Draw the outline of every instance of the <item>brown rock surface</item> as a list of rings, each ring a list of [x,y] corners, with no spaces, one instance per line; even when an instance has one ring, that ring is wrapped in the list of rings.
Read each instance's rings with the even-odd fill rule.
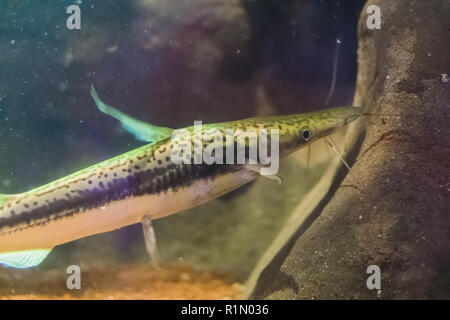
[[[359,153],[349,173],[345,176],[338,174],[324,199],[325,203],[318,206],[312,217],[317,217],[310,227],[303,225],[275,256],[261,272],[251,298],[286,299],[382,298],[387,299],[422,298],[450,298],[450,166],[450,84],[441,79],[450,69],[450,11],[448,1],[370,0],[363,10],[359,25],[358,75],[355,105],[362,105],[368,112],[392,115],[367,117],[367,122],[358,124],[362,129],[353,133],[353,141],[361,131],[365,134]],[[381,7],[382,23],[380,30],[368,30],[366,26],[366,7],[372,3]],[[368,290],[366,268],[370,265],[378,265],[381,270],[381,290]]]

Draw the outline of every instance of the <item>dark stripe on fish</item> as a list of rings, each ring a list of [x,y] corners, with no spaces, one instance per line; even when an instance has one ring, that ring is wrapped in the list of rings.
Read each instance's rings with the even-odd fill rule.
[[[43,203],[36,207],[31,206],[30,210],[23,212],[15,212],[11,211],[11,216],[0,219],[0,234],[2,227],[13,227],[24,224],[48,222],[48,221],[81,213],[87,210],[104,206],[111,202],[125,199],[130,197],[157,194],[172,189],[175,191],[181,188],[190,186],[195,180],[202,179],[212,179],[218,175],[238,170],[242,167],[235,165],[216,165],[192,164],[176,165],[172,164],[165,168],[160,167],[133,173],[124,178],[116,178],[107,183],[100,181],[92,188],[66,193],[66,197],[51,200],[47,203]]]

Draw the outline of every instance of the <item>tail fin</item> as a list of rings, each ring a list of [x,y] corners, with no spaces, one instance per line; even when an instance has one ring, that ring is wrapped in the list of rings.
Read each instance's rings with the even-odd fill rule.
[[[0,253],[0,263],[7,267],[17,268],[21,269],[34,267],[38,265],[45,259],[52,249],[38,249],[34,250],[30,250],[13,252]]]

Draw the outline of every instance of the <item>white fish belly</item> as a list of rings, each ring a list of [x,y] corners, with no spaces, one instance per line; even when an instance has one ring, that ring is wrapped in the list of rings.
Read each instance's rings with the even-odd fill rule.
[[[249,182],[255,178],[254,173],[243,170],[216,177],[215,179],[200,179],[188,187],[178,189],[177,191],[170,190],[160,193],[128,198],[123,200],[112,202],[102,207],[87,210],[81,213],[49,221],[44,224],[29,226],[10,232],[0,234],[0,252],[6,252],[35,249],[51,248],[55,246],[89,236],[114,230],[133,224],[139,223],[144,215],[149,214],[155,220],[199,205],[227,193]]]

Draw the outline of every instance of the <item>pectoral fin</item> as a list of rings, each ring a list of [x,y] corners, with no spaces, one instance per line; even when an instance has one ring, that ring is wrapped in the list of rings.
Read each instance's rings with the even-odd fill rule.
[[[111,116],[120,121],[123,128],[130,133],[134,135],[136,139],[145,142],[155,142],[170,136],[174,130],[166,127],[160,127],[141,121],[130,116],[120,111],[113,107],[108,105],[101,101],[93,85],[91,85],[91,94],[99,110],[104,113]]]
[[[261,175],[261,176],[277,182],[280,185],[284,184],[283,183],[281,176],[277,175],[262,175],[261,172],[261,167],[263,167],[262,165],[256,164],[248,164],[244,166],[246,167],[245,168],[249,170],[257,173]]]
[[[34,250],[30,250],[11,252],[0,253],[0,264],[7,266],[5,267],[10,267],[22,269],[27,268],[34,267],[38,265],[45,259],[52,249],[38,249]]]

